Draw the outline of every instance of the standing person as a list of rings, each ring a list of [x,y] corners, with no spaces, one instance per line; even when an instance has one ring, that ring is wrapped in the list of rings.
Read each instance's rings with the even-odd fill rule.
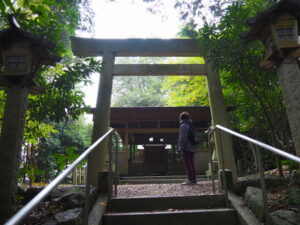
[[[196,151],[196,149],[193,142],[195,141],[194,130],[192,126],[192,121],[188,112],[182,112],[179,117],[180,121],[179,126],[179,134],[178,145],[179,149],[178,150],[182,156],[184,161],[185,166],[188,179],[189,180],[181,184],[185,185],[190,185],[197,184],[196,180],[196,176],[194,164],[194,155]]]

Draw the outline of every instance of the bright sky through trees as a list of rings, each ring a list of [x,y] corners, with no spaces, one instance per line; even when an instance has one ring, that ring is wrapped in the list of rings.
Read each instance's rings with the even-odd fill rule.
[[[94,33],[90,34],[77,34],[82,37],[105,38],[174,38],[179,30],[180,26],[180,22],[176,11],[173,7],[174,3],[173,1],[166,1],[164,9],[161,9],[165,17],[163,19],[162,15],[150,13],[146,8],[150,6],[142,1],[124,0],[115,0],[115,2],[111,2],[107,0],[92,0],[92,7],[96,15],[94,20],[95,22]],[[92,77],[93,85],[84,88],[86,95],[86,103],[94,107],[96,103],[97,92],[99,75],[95,74]]]
[[[100,38],[147,38],[151,37],[162,38],[173,38],[176,34],[178,30],[179,20],[176,11],[173,7],[174,3],[173,1],[167,1],[169,2],[163,10],[164,15],[168,17],[163,20],[161,15],[152,14],[147,10],[148,4],[144,3],[140,0],[139,1],[125,0],[117,0],[114,2],[110,2],[106,0],[93,0],[92,7],[96,13],[95,24],[95,37]]]

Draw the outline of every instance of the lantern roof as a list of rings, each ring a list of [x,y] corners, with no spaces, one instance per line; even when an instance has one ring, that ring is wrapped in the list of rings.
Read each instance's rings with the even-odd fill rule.
[[[270,25],[274,20],[281,15],[286,13],[290,14],[296,18],[298,21],[300,18],[300,1],[298,0],[282,0],[267,9],[263,11],[255,17],[249,19],[247,22],[250,27],[250,30],[241,34],[240,37],[246,41],[247,42],[252,41],[257,39],[261,39],[265,38],[263,37],[266,31]]]
[[[51,53],[55,47],[53,43],[48,41],[44,38],[38,37],[28,32],[21,29],[15,19],[12,15],[8,15],[8,19],[10,27],[1,31],[0,32],[0,51],[2,51],[13,43],[25,41],[29,43],[31,47],[35,49],[36,52],[39,56],[41,60],[41,63],[45,65],[55,65],[55,63],[60,61],[62,59],[59,57],[55,56]]]

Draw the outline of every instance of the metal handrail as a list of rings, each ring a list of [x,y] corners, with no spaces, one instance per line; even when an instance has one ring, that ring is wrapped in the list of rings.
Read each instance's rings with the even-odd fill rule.
[[[256,157],[257,155],[258,163],[259,175],[260,179],[262,192],[263,202],[265,210],[265,215],[266,225],[270,225],[270,217],[268,208],[267,203],[266,186],[262,162],[260,149],[256,147],[258,146],[271,152],[284,157],[298,163],[300,163],[300,157],[298,157],[289,153],[283,151],[283,150],[276,148],[264,143],[231,130],[227,128],[220,125],[216,125],[216,126],[211,127],[207,132],[209,140],[208,141],[209,146],[210,146],[210,138],[213,133],[218,129],[224,132],[242,139],[249,142],[250,144],[254,146]],[[218,134],[220,134],[218,138],[218,140],[220,144],[220,149],[222,164],[222,171],[223,169],[222,177],[224,182],[225,196],[226,198],[228,198],[228,193],[225,175],[222,146],[221,139],[221,133]],[[212,174],[211,176],[212,180],[214,179]],[[209,148],[211,152],[211,147],[209,147]],[[225,201],[227,202],[229,200],[228,199]],[[214,182],[213,181],[213,186],[214,186]],[[213,188],[214,191],[214,187]]]
[[[233,131],[227,128],[220,125],[216,125],[215,127],[219,129],[224,131],[225,132],[233,135],[252,143],[261,147],[272,152],[277,154],[294,161],[300,163],[300,158],[294,155],[283,151],[283,150],[276,148],[264,143],[251,138]]]
[[[46,187],[29,202],[20,210],[3,225],[15,225],[20,223],[33,209],[37,207],[40,202],[48,196],[55,187],[59,185],[68,174],[82,161],[94,150],[96,146],[100,143],[110,134],[115,130],[111,129],[108,131],[101,137],[96,141],[83,153],[69,166],[64,170]]]

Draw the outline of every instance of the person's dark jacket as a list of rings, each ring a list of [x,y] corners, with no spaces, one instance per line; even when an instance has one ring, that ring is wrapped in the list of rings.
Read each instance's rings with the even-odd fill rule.
[[[178,147],[179,147],[178,151],[185,151],[192,152],[196,152],[196,148],[195,147],[191,142],[188,137],[189,137],[189,130],[192,125],[192,121],[190,120],[181,120],[179,124],[179,132]]]

